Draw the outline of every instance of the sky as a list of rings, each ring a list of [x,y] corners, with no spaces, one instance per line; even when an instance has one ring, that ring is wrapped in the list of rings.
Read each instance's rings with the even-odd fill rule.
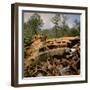
[[[38,13],[43,21],[43,24],[42,29],[48,29],[53,27],[54,25],[51,21],[52,19],[55,15],[55,13],[40,13],[42,12]],[[80,15],[78,14],[64,14],[67,18],[67,22],[66,22],[71,29],[73,27],[75,23],[73,22],[76,20],[80,21]],[[34,13],[35,12],[24,12],[24,22],[27,22]]]

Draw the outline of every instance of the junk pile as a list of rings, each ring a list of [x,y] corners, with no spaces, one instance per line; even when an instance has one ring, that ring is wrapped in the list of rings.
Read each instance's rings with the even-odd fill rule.
[[[44,36],[40,34],[38,34],[34,36],[32,40],[32,43],[30,47],[26,49],[25,55],[26,55],[24,62],[24,77],[32,77],[49,76],[56,76],[73,75],[79,75],[80,73],[80,38],[78,37],[67,37],[51,39],[48,39]]]

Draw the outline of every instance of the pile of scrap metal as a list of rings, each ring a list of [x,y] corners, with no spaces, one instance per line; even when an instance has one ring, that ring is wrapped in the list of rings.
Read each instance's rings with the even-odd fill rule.
[[[39,34],[40,35],[35,36],[33,40],[32,44],[26,51],[26,56],[24,64],[24,76],[27,77],[31,77],[48,76],[56,76],[73,75],[79,75],[80,73],[80,38],[78,37],[67,37],[51,39],[46,39],[46,38]]]

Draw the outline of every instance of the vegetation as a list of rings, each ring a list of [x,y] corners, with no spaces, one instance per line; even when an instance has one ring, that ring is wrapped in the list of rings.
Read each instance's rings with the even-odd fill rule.
[[[60,18],[60,14],[58,12],[52,19],[53,24],[55,25],[54,28],[56,39],[58,36],[59,24],[59,23],[61,19]]]
[[[47,76],[55,76],[72,75],[79,75],[80,73],[80,38],[78,37],[74,37],[75,36],[80,36],[80,22],[77,20],[74,21],[74,24],[72,28],[71,29],[67,23],[68,18],[67,18],[66,14],[64,14],[56,13],[51,19],[52,24],[53,22],[53,27],[49,28],[42,28],[43,24],[43,20],[42,20],[40,15],[38,13],[34,13],[29,19],[27,22],[24,22],[24,61],[24,76],[27,77]],[[69,38],[65,39],[65,37],[67,37],[70,36]],[[63,37],[63,39],[60,39],[60,37]],[[46,39],[50,39],[52,41],[50,41]],[[51,39],[54,38],[56,39]],[[70,39],[71,38],[73,39]]]
[[[38,33],[39,31],[40,33],[40,26],[41,28],[43,23],[42,20],[39,15],[39,14],[36,13],[32,15],[28,22],[24,23],[24,46],[26,46],[30,45],[33,35]]]
[[[49,29],[44,29],[40,28],[43,26],[43,21],[38,13],[34,13],[27,22],[24,23],[24,45],[25,47],[31,44],[31,41],[34,34],[42,33],[44,35],[48,37],[46,38],[56,38],[68,36],[80,36],[80,22],[77,20],[74,21],[75,24],[74,25],[72,28],[69,27],[66,22],[67,22],[68,18],[63,14],[56,13],[55,15],[51,20],[51,22],[55,25],[51,28]]]

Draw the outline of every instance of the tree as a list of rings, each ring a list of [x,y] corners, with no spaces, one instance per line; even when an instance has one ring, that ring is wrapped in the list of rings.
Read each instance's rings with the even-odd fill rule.
[[[30,18],[28,22],[29,26],[30,26],[30,30],[32,30],[32,34],[37,34],[38,33],[38,29],[39,31],[42,26],[43,22],[39,14],[38,13],[34,13]]]
[[[60,20],[60,15],[61,14],[57,13],[56,14],[52,19],[52,23],[56,26],[54,26],[56,37],[58,37],[58,33],[59,23],[61,19]]]
[[[70,34],[70,29],[67,23],[67,21],[69,17],[66,16],[68,15],[62,14],[61,15],[61,34],[60,35],[64,37],[65,36],[69,36]]]
[[[27,22],[24,23],[24,45],[25,47],[28,46],[32,43],[32,38],[34,34],[37,34],[40,29],[40,27],[41,27],[43,23],[42,24],[42,20],[39,14],[35,13],[34,13]]]
[[[62,29],[66,29],[68,27],[67,22],[68,19],[66,15],[64,14],[60,15],[62,16]]]
[[[76,19],[75,18],[74,25],[71,31],[72,33],[72,35],[76,36],[80,36],[80,21]]]
[[[76,19],[74,22],[75,22],[75,27],[77,30],[79,36],[80,34],[80,21]]]

